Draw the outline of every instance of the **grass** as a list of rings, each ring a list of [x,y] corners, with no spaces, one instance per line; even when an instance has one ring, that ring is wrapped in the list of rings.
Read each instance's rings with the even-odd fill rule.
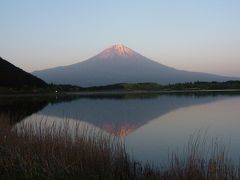
[[[29,123],[24,123],[17,125],[13,128],[7,125],[7,121],[5,117],[0,116],[0,179],[95,179],[113,180],[124,179],[183,179],[209,179],[213,180],[224,179],[239,179],[238,169],[229,159],[224,146],[220,146],[218,141],[214,140],[210,142],[200,133],[190,137],[189,143],[183,156],[172,152],[168,167],[162,169],[150,164],[144,164],[133,159],[126,153],[124,143],[116,137],[101,133],[93,129],[83,128],[76,124],[74,128],[67,123],[62,124],[61,127],[55,125],[54,123],[46,128],[46,121],[36,125]]]

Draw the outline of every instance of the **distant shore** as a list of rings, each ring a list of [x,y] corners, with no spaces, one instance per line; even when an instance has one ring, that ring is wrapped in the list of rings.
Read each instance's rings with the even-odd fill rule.
[[[231,89],[225,90],[217,89],[215,90],[170,90],[152,91],[100,91],[90,92],[92,91],[86,92],[67,92],[66,94],[72,95],[76,94],[77,95],[89,95],[106,94],[138,94],[151,94],[156,93],[154,94],[163,93],[183,93],[200,92],[240,92],[240,89]]]
[[[61,94],[68,95],[106,95],[129,94],[146,94],[169,93],[181,93],[204,92],[236,92],[240,91],[240,81],[213,82],[201,82],[197,81],[193,82],[180,83],[164,85],[149,82],[145,83],[122,83],[102,86],[84,87],[77,86],[73,85],[49,84],[44,87],[31,86],[13,87],[4,87],[0,86],[0,96],[3,95],[63,95]]]
[[[210,92],[212,93],[217,92],[215,93],[234,92],[239,92],[240,94],[240,89],[218,89],[214,90],[171,90],[153,91],[86,91],[80,92],[82,91],[76,92],[65,92],[55,93],[57,92],[49,93],[42,93],[44,92],[38,93],[27,93],[29,92],[23,93],[16,93],[18,92],[10,93],[1,93],[0,91],[0,97],[15,96],[19,96],[17,97],[24,96],[57,96],[72,95],[87,96],[106,95],[119,95],[134,94],[138,95],[143,94],[164,94],[183,93],[206,93]]]

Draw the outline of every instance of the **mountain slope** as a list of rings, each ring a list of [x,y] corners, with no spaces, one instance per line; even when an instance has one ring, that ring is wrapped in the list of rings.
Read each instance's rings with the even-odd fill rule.
[[[66,84],[70,84],[82,86],[96,86],[113,84],[120,83],[130,83],[149,82],[153,82],[163,84],[183,82],[198,81],[226,81],[232,79],[227,77],[219,76],[211,74],[191,72],[178,70],[161,64],[151,60],[126,47],[122,45],[114,45],[95,56],[85,61],[71,65],[59,67],[38,71],[32,73],[50,83]]]
[[[36,77],[29,73],[28,73],[17,67],[5,60],[0,57],[0,86],[9,87],[16,87],[31,86],[35,86],[37,87],[42,86],[46,86],[47,84],[42,80]]]

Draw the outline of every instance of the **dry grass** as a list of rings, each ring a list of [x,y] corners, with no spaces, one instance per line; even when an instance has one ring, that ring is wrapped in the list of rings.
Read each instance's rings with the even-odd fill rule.
[[[229,157],[227,153],[227,150],[224,145],[222,145],[221,141],[217,138],[210,141],[209,140],[204,132],[199,131],[199,132],[191,136],[188,143],[187,147],[182,155],[176,154],[178,153],[173,153],[171,157],[170,164],[167,171],[165,173],[167,179],[184,179],[182,180],[189,179],[203,179],[218,180],[239,179],[239,174],[237,166],[233,165],[234,164]]]
[[[81,128],[76,123],[74,132],[67,122],[60,127],[53,124],[45,128],[44,122],[35,126],[30,123],[24,123],[13,128],[8,127],[4,122],[2,117],[0,117],[0,126],[1,130],[0,137],[0,179],[102,179],[106,180],[111,179],[115,180],[122,179],[180,179],[184,180],[191,179],[209,179],[213,180],[224,179],[238,179],[238,168],[232,164],[224,150],[215,139],[209,144],[205,138],[200,133],[191,137],[187,148],[184,155],[172,154],[168,168],[163,170],[148,164],[142,164],[131,159],[126,152],[124,145],[118,138],[104,134],[93,129]]]

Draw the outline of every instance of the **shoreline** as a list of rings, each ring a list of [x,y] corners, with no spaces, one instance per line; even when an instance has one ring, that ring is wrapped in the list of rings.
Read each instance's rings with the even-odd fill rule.
[[[56,96],[73,95],[86,96],[105,95],[118,95],[137,94],[135,95],[142,94],[161,94],[184,93],[195,93],[214,92],[218,93],[231,92],[239,92],[240,94],[240,89],[217,89],[215,90],[169,90],[151,91],[146,91],[142,90],[136,91],[120,91],[116,90],[112,91],[90,91],[68,92],[50,93],[31,93],[33,92],[27,93],[29,92],[23,93],[1,93],[0,91],[0,97],[8,97],[15,96],[19,97],[30,96]]]

